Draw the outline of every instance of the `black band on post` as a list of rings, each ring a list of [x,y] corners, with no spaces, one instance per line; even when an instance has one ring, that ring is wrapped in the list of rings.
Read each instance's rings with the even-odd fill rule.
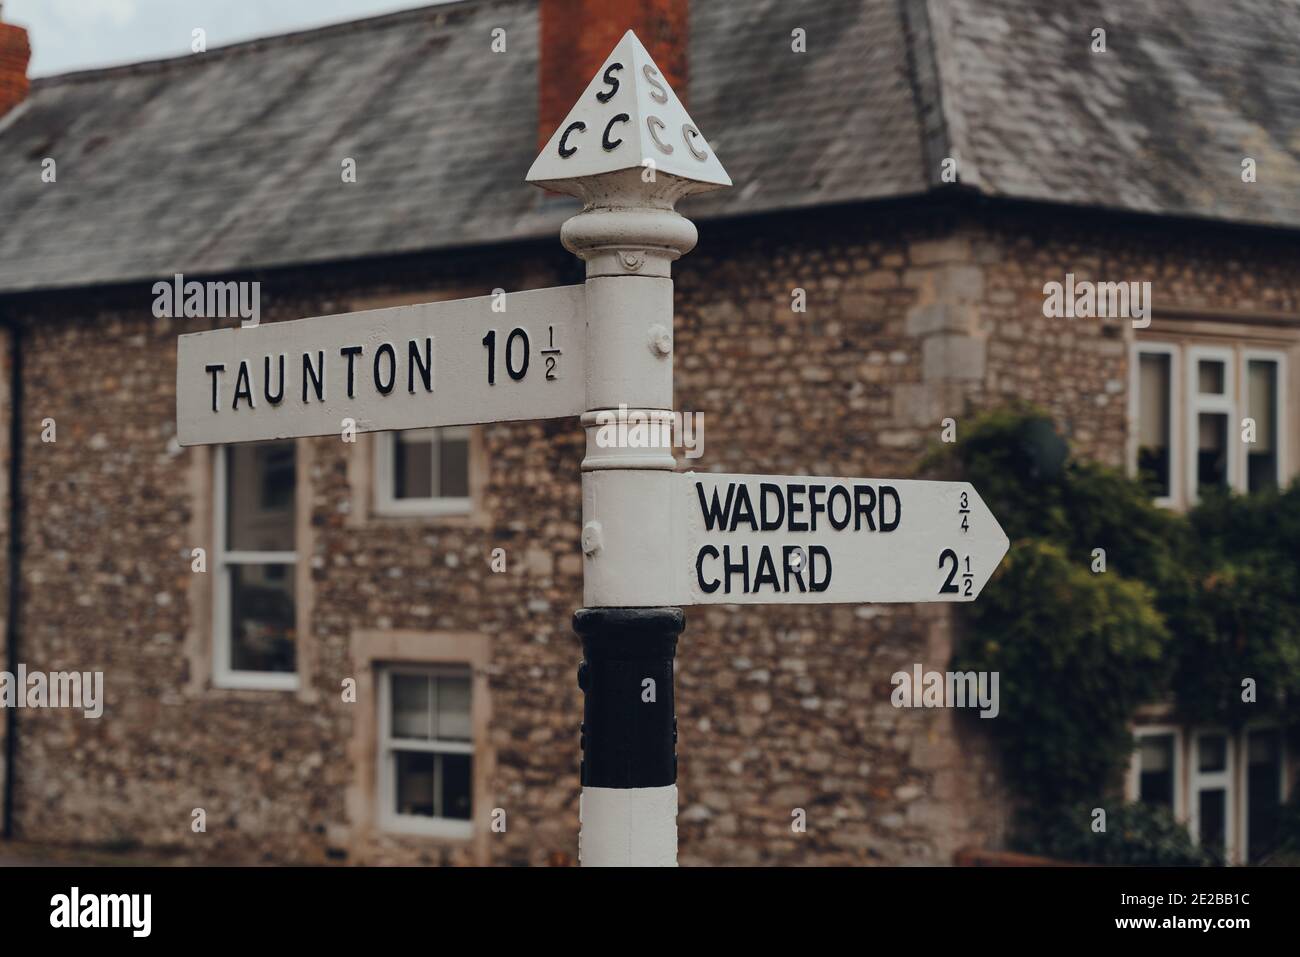
[[[676,641],[685,624],[684,610],[674,607],[648,608],[603,608],[579,609],[574,616],[574,630],[582,637],[584,658],[578,669],[578,683],[584,694],[581,782],[583,786],[626,789],[672,785],[676,780],[676,728],[673,671]]]

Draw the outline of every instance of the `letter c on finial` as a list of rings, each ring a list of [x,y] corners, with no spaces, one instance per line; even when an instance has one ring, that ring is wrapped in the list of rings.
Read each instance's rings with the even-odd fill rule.
[[[647,126],[649,130],[649,134],[658,149],[666,155],[673,153],[674,149],[672,145],[666,144],[660,140],[657,130],[662,130],[666,128],[664,123],[657,117],[652,115],[647,117]]]
[[[577,147],[568,147],[567,141],[570,134],[575,131],[582,132],[586,130],[586,124],[580,121],[575,121],[566,128],[559,141],[558,150],[560,156],[567,159],[573,155],[578,151]]]
[[[706,161],[708,154],[704,151],[698,150],[693,140],[693,136],[702,138],[698,130],[692,125],[687,123],[682,126],[682,137],[689,151],[693,157],[700,161]]]

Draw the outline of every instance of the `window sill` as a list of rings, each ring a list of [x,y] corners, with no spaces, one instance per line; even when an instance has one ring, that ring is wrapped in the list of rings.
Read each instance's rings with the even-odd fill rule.
[[[468,498],[429,498],[417,499],[388,499],[377,502],[374,510],[377,515],[386,516],[407,516],[411,515],[435,517],[444,516],[469,516],[473,510],[472,500]]]
[[[235,673],[213,674],[212,685],[215,689],[233,690],[284,691],[297,692],[300,687],[300,679],[297,673],[278,673],[234,672]]]
[[[428,838],[458,842],[466,842],[473,838],[473,822],[455,819],[421,817],[398,815],[388,815],[380,821],[381,830],[387,834]]]
[[[462,527],[487,528],[491,526],[490,518],[482,509],[468,508],[457,511],[391,508],[374,506],[365,517],[368,521],[383,524],[403,524],[407,525],[422,524]]]

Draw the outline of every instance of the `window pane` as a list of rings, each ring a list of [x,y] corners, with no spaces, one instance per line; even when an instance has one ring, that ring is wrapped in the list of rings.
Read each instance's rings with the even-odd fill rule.
[[[1249,737],[1248,802],[1247,812],[1249,848],[1249,862],[1255,863],[1263,859],[1277,843],[1282,779],[1280,734],[1276,731],[1268,732],[1250,732]]]
[[[1175,739],[1173,735],[1160,735],[1140,738],[1139,763],[1139,800],[1143,803],[1173,808],[1174,786],[1173,763]]]
[[[470,755],[454,754],[439,754],[438,758],[441,772],[440,816],[453,819],[470,820],[472,811],[471,790],[472,760]]]
[[[417,740],[470,741],[470,676],[468,671],[447,673],[440,669],[423,674],[387,673],[391,695],[391,721],[393,737]],[[405,751],[398,746],[393,749],[395,784],[395,809],[396,814],[468,820],[472,817],[472,754],[460,754],[441,751]]]
[[[1277,762],[1280,748],[1278,731],[1254,731],[1249,733],[1249,761],[1252,766],[1257,764],[1268,765]]]
[[[437,756],[430,753],[397,751],[395,755],[396,777],[395,799],[396,803],[396,814],[434,817],[434,767]]]
[[[1200,488],[1215,486],[1227,488],[1227,472],[1229,421],[1226,413],[1203,413],[1198,414],[1197,483]]]
[[[439,448],[439,483],[438,494],[443,497],[458,498],[469,498],[469,437],[458,437],[444,436],[441,440]]]
[[[470,681],[468,677],[440,677],[436,679],[438,687],[437,699],[438,717],[436,737],[441,740],[455,740],[468,741],[471,737],[470,712]]]
[[[1171,433],[1170,410],[1170,396],[1172,356],[1165,354],[1141,354],[1139,361],[1139,441],[1138,462],[1139,474],[1160,498],[1170,496]]]
[[[293,672],[295,668],[295,610],[293,566],[284,564],[234,565],[229,567],[231,591],[231,634],[230,667],[236,671],[275,672]]]
[[[267,442],[228,446],[226,450],[227,518],[227,549],[239,551],[293,551],[295,547],[294,527],[295,513],[295,448],[293,442]]]
[[[1226,819],[1226,791],[1220,788],[1199,791],[1198,835],[1201,845],[1211,851],[1219,858],[1223,857]]]
[[[418,435],[409,435],[398,432],[393,434],[394,452],[394,481],[393,498],[398,499],[426,499],[433,495],[432,458],[433,454],[432,439],[422,432]]]
[[[1221,360],[1201,359],[1198,363],[1198,389],[1201,394],[1212,395],[1224,395],[1225,369],[1225,362]]]
[[[1278,364],[1270,360],[1252,360],[1247,363],[1247,383],[1248,413],[1256,422],[1256,441],[1247,446],[1248,490],[1254,491],[1272,488],[1277,486]]]
[[[472,759],[471,755],[394,751],[396,780],[395,795],[396,814],[469,820],[472,816]]]
[[[1198,740],[1198,771],[1205,773],[1225,770],[1227,757],[1227,738],[1222,735],[1203,735]]]
[[[392,737],[426,740],[430,737],[430,681],[425,675],[392,675]]]

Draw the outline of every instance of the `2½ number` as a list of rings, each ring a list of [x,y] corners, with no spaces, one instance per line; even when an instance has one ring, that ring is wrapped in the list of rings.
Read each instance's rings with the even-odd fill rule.
[[[956,580],[961,568],[961,562],[956,552],[951,549],[945,549],[940,553],[938,566],[941,571],[947,567],[948,571],[947,577],[939,590],[939,594],[960,594],[966,597],[973,597],[973,576],[969,555],[965,560],[965,571],[962,575],[962,583],[960,587]]]
[[[959,561],[956,552],[951,549],[944,549],[939,555],[939,569],[943,571],[946,562],[951,561],[951,566],[946,579],[939,591],[939,594],[958,593],[959,589],[955,582],[959,567]]]

